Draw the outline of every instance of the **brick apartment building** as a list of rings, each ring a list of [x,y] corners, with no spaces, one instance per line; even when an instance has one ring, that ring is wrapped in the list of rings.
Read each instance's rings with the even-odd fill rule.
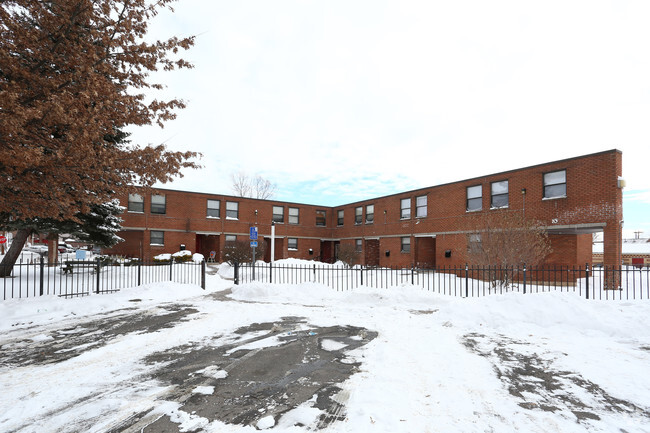
[[[132,194],[119,200],[129,209],[122,215],[124,229],[119,234],[125,241],[104,252],[150,259],[157,254],[178,252],[182,243],[190,251],[203,253],[207,258],[212,250],[218,263],[225,243],[235,240],[248,240],[250,226],[258,226],[259,242],[265,242],[265,260],[270,261],[271,224],[275,225],[275,259],[296,258],[333,262],[341,245],[352,245],[360,252],[361,264],[385,266],[436,266],[465,264],[467,245],[476,229],[476,217],[486,213],[521,212],[527,217],[541,221],[548,232],[553,252],[546,259],[547,264],[581,266],[592,262],[592,232],[603,232],[604,254],[603,260],[606,265],[620,265],[621,259],[622,219],[622,152],[615,150],[602,152],[385,196],[334,207],[161,189],[149,194]]]

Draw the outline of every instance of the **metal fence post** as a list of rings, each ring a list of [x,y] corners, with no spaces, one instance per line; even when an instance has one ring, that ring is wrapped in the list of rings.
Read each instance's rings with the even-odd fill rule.
[[[142,265],[141,260],[138,259],[137,264],[137,271],[138,269],[137,276],[137,285],[140,286],[141,284],[141,279]]]
[[[173,281],[173,270],[174,260],[173,256],[170,260],[169,276],[169,280],[172,281]]]
[[[311,281],[316,282],[316,265],[314,262],[313,267],[313,280]]]
[[[586,263],[585,271],[586,279],[586,299],[589,299],[589,263]]]
[[[238,262],[234,262],[234,284],[237,285],[239,284],[239,264]]]
[[[465,269],[465,296],[466,298],[469,297],[468,294],[469,283],[468,272],[468,265],[466,262]]]
[[[40,283],[40,296],[44,296],[44,258],[41,254],[40,259],[40,279],[39,277]]]
[[[204,259],[201,263],[201,287],[204,291],[206,288],[206,263]]]
[[[526,265],[524,262],[523,267],[523,294],[526,294]]]
[[[415,268],[413,264],[412,263],[411,270],[411,284],[414,285],[414,277],[415,273],[414,270]]]
[[[362,266],[360,267],[361,281],[361,286],[363,286],[364,285],[363,274],[364,267]]]
[[[96,260],[96,293],[99,294],[100,292],[100,276],[101,262],[101,258],[98,257]]]
[[[269,265],[269,283],[273,283],[273,261],[271,261]]]

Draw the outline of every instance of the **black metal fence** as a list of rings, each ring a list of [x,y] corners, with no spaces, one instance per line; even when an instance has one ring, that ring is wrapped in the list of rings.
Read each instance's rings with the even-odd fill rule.
[[[446,295],[462,297],[474,297],[511,292],[532,293],[555,291],[576,293],[588,299],[619,300],[650,299],[650,267],[623,266],[617,267],[565,267],[537,267],[457,266],[447,266],[431,268],[364,267],[360,266],[350,267],[321,264],[304,265],[272,264],[259,262],[254,265],[247,263],[235,264],[235,285],[254,281],[283,284],[298,284],[308,282],[321,283],[335,290],[352,290],[361,286],[386,289],[406,284],[418,286],[426,290]]]
[[[52,295],[67,297],[114,292],[124,288],[139,286],[145,284],[166,281],[199,285],[205,290],[205,262],[198,263],[192,262],[142,262],[136,261],[125,263],[111,262],[101,258],[89,261],[66,260],[50,265],[42,257],[37,262],[17,262],[13,267],[11,274],[6,277],[0,277],[0,289],[3,295],[2,300]],[[0,271],[4,270],[4,265],[0,265]]]

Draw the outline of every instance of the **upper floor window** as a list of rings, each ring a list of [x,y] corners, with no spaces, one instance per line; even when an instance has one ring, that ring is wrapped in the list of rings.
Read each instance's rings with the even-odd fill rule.
[[[374,221],[374,205],[367,205],[366,208],[366,224],[372,224]]]
[[[416,198],[416,217],[420,218],[428,216],[427,215],[427,203],[428,201],[427,196],[419,196],[417,197]]]
[[[326,211],[324,210],[317,210],[316,213],[316,225],[319,226],[326,226]]]
[[[551,172],[543,174],[544,190],[544,198],[566,197],[566,170],[561,170],[559,171]]]
[[[239,213],[239,204],[240,203],[236,202],[227,201],[226,204],[226,218],[234,219],[238,219]]]
[[[165,214],[166,212],[166,197],[163,195],[152,195],[151,198],[151,213],[156,214]]]
[[[467,187],[467,211],[474,211],[482,209],[482,187],[480,184],[475,186]]]
[[[291,224],[299,224],[299,208],[294,208],[290,207],[289,210],[288,223]]]
[[[288,238],[287,246],[289,250],[297,250],[298,248],[298,239],[296,238]]]
[[[404,198],[406,199],[401,199],[400,204],[400,218],[403,219],[407,219],[411,218],[411,199],[409,198]]]
[[[355,248],[356,252],[361,252],[362,250],[363,240],[361,239],[356,239],[355,242]]]
[[[284,223],[284,207],[282,206],[273,206],[273,210],[272,221],[278,223]]]
[[[150,244],[153,245],[164,245],[164,231],[152,230],[150,232]]]
[[[361,207],[356,207],[355,210],[355,224],[361,224],[363,220],[362,217],[363,212],[363,208]]]
[[[220,201],[218,200],[214,200],[208,199],[207,202],[207,217],[218,218],[220,217]]]
[[[339,210],[337,214],[337,225],[339,226],[343,226],[344,224],[344,210]]]
[[[411,250],[411,238],[409,237],[402,237],[401,240],[401,252],[406,253],[410,252]]]
[[[509,206],[509,187],[508,182],[506,179],[505,181],[493,182],[491,185],[491,208],[503,208]]]
[[[131,212],[139,212],[143,213],[144,211],[144,200],[142,195],[138,194],[129,194],[128,199],[128,211]]]

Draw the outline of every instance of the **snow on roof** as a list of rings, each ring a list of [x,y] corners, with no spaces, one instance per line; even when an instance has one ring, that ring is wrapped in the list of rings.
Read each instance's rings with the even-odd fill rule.
[[[650,239],[634,239],[632,240],[623,240],[622,247],[622,254],[650,254]],[[603,253],[603,242],[595,242],[592,249],[593,253]]]

